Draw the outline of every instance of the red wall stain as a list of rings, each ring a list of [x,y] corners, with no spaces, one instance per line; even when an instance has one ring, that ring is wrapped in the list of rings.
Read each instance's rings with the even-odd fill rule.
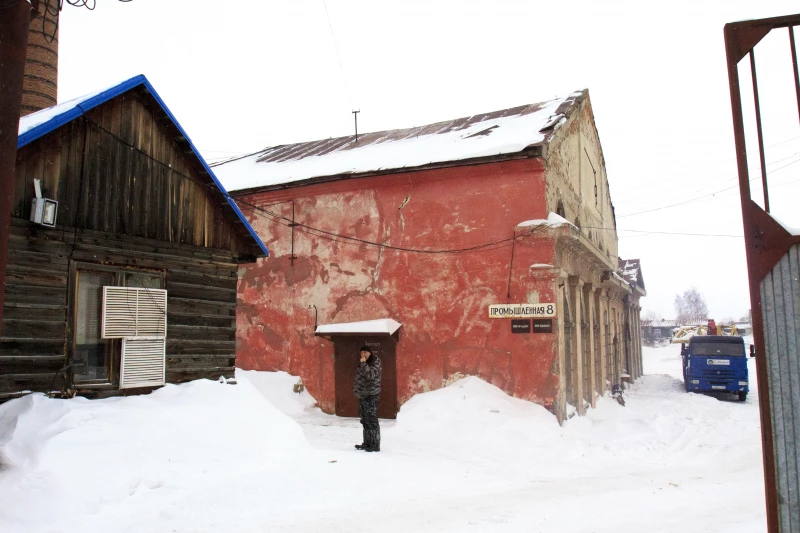
[[[556,334],[512,334],[509,319],[489,319],[489,304],[555,301],[555,281],[536,279],[529,274],[530,264],[554,264],[554,242],[541,235],[520,240],[512,247],[515,226],[525,220],[546,218],[545,173],[541,159],[522,160],[339,181],[244,196],[240,205],[274,255],[246,268],[239,282],[237,321],[237,364],[245,369],[282,370],[302,377],[307,388],[327,413],[334,410],[333,343],[314,336],[314,304],[318,308],[319,324],[391,318],[402,324],[397,352],[398,404],[403,403],[418,392],[439,388],[459,376],[476,375],[515,396],[550,406],[558,390]],[[496,243],[464,253],[419,253],[375,247],[358,241],[332,237],[318,230],[392,246],[437,251],[469,248],[490,243]],[[273,204],[290,200],[294,201],[294,220],[302,225],[291,228],[292,203]],[[263,206],[267,213],[253,210],[247,204]],[[296,260],[290,261],[293,240]]]

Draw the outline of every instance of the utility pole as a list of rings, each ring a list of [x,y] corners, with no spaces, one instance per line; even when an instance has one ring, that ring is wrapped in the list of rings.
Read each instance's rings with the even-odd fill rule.
[[[0,0],[0,332],[2,332],[2,321],[10,223],[15,176],[17,145],[20,111],[22,99],[22,90],[30,22],[39,12],[39,0]]]

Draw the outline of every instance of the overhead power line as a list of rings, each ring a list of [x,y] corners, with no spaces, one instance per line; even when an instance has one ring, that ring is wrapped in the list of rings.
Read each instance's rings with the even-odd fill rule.
[[[390,245],[385,243],[373,241],[318,228],[305,224],[296,222],[286,217],[241,199],[234,198],[211,183],[206,183],[178,171],[169,165],[155,158],[146,152],[122,139],[96,122],[87,119],[88,123],[111,137],[121,144],[137,152],[157,164],[162,166],[182,179],[187,180],[235,202],[241,206],[245,206],[254,212],[262,214],[268,217],[273,221],[286,227],[294,227],[300,232],[312,236],[344,244],[360,246],[372,246],[384,249],[404,252],[426,254],[450,254],[454,255],[489,251],[509,245],[520,237],[510,237],[472,245],[460,248],[452,248],[430,249]],[[582,226],[583,230],[624,231],[673,235],[713,237],[742,237],[733,235],[726,235],[639,230],[628,230],[617,228]]]
[[[668,205],[645,210],[624,215],[618,215],[616,218],[620,219],[658,211],[682,205],[709,197],[714,196],[723,192],[737,188],[739,184],[737,184],[700,196],[687,199],[683,201]],[[800,158],[793,161],[787,164],[772,170],[768,174],[773,173],[796,163],[800,162]],[[749,180],[752,182],[760,179],[759,175]]]
[[[84,7],[92,12],[96,7],[96,0],[44,0],[44,8],[42,16],[42,33],[46,42],[52,43],[58,31],[60,20],[60,13],[63,9],[64,1],[68,4],[77,7]],[[46,28],[47,14],[55,19],[55,26],[52,33],[49,33]],[[131,2],[133,0],[116,0],[125,3]]]

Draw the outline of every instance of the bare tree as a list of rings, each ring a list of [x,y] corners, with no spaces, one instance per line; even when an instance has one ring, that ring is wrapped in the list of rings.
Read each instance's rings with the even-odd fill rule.
[[[676,295],[674,302],[676,313],[676,317],[679,323],[685,323],[698,322],[707,318],[708,314],[708,308],[703,296],[694,287],[686,291],[681,295]]]
[[[650,310],[646,310],[642,316],[642,320],[653,322],[657,322],[662,320],[662,315],[656,311]]]

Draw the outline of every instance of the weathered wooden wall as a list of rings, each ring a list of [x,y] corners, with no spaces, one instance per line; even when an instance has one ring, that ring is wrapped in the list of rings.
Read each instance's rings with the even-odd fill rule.
[[[67,364],[67,341],[69,334],[68,303],[69,260],[160,271],[164,273],[168,296],[167,381],[174,383],[203,378],[233,377],[235,360],[237,258],[235,253],[145,239],[119,236],[89,230],[76,234],[58,229],[47,229],[19,219],[12,219],[3,321],[3,335],[0,339],[0,400],[16,396],[25,391],[62,390],[62,370]],[[97,396],[121,394],[120,390],[100,389],[93,394],[88,390],[81,393]],[[72,388],[68,371],[66,389]]]
[[[18,150],[12,217],[29,219],[31,200],[34,196],[34,178],[41,179],[43,196],[58,200],[58,223],[67,226],[226,250],[246,251],[257,256],[261,252],[243,230],[243,225],[221,194],[213,186],[211,180],[178,130],[153,99],[139,88],[121,95],[91,110],[85,115],[34,141]]]
[[[73,388],[68,363],[71,334],[70,264],[76,262],[155,270],[163,273],[168,294],[167,379],[171,383],[200,378],[233,377],[235,360],[237,266],[264,254],[222,194],[214,187],[211,179],[178,128],[142,86],[116,97],[19,149],[18,153],[0,353],[0,401],[31,391],[49,391]],[[50,229],[28,222],[35,178],[41,179],[43,196],[59,201],[57,228]],[[90,396],[105,396],[123,393],[112,386],[80,392]]]

